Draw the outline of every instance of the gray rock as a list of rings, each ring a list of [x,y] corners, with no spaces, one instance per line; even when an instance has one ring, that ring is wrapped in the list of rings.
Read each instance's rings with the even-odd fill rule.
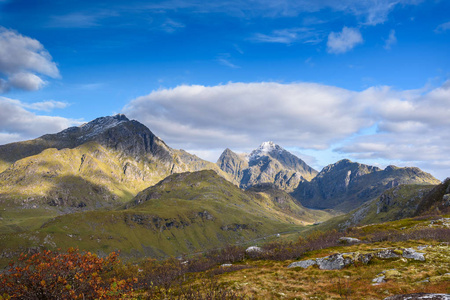
[[[359,243],[362,241],[356,238],[348,237],[342,237],[340,238],[339,239],[339,243],[348,244]]]
[[[417,246],[418,251],[419,250],[423,250],[431,246],[429,245],[425,245],[421,246]]]
[[[233,265],[231,264],[222,264],[221,267],[223,268],[230,267]]]
[[[387,281],[385,281],[385,276],[383,275],[384,276],[380,276],[373,279],[372,282],[373,285],[378,285]]]
[[[310,260],[305,260],[291,263],[288,267],[289,268],[299,267],[303,268],[307,268],[311,266],[316,265],[317,263],[315,259],[308,259]]]
[[[344,255],[349,255],[348,253],[340,254],[342,253],[338,253],[322,258],[317,258],[316,261],[320,269],[325,270],[339,270],[343,268],[348,265],[352,264],[353,260],[349,257],[344,257]]]
[[[401,255],[405,258],[417,260],[421,261],[425,261],[425,258],[423,253],[416,252],[414,249],[410,248],[405,248],[403,251],[403,255]]]
[[[373,254],[371,253],[366,253],[368,254],[363,254],[358,257],[358,260],[363,263],[366,264],[368,264],[371,260],[373,258]]]
[[[375,256],[382,259],[395,258],[399,258],[400,256],[399,254],[395,253],[393,249],[385,249],[380,251],[379,251],[375,253]]]
[[[415,293],[417,294],[412,294],[396,295],[385,298],[382,300],[426,300],[424,299],[431,300],[450,300],[450,295],[448,294],[435,294],[419,293]]]

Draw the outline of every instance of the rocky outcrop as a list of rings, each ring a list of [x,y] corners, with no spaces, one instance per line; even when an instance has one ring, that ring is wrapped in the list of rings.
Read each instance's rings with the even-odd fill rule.
[[[296,267],[307,268],[311,266],[317,265],[319,269],[326,270],[339,270],[349,265],[353,265],[358,262],[365,264],[367,264],[374,258],[383,259],[398,258],[402,257],[408,259],[421,261],[425,261],[424,253],[418,252],[412,248],[398,249],[390,249],[385,248],[381,249],[374,249],[375,251],[363,253],[356,252],[344,253],[339,253],[321,258],[311,259],[291,263],[287,268],[294,268]]]
[[[317,174],[317,171],[307,165],[304,161],[272,142],[264,142],[256,149],[248,155],[243,154],[239,155],[228,149],[224,151],[217,162],[217,165],[225,172],[231,175],[241,188],[246,189],[259,184],[268,183],[272,183],[278,188],[289,192],[293,191],[301,181],[310,180]]]
[[[377,197],[386,190],[390,188],[405,184],[437,184],[440,182],[429,174],[424,172],[417,168],[398,168],[394,166],[389,166],[383,170],[377,167],[365,165],[347,160],[342,160],[326,167],[313,179],[310,182],[306,181],[301,182],[292,194],[298,200],[306,207],[318,209],[324,209],[331,208],[344,211],[349,211],[356,208],[365,202],[373,199]]]

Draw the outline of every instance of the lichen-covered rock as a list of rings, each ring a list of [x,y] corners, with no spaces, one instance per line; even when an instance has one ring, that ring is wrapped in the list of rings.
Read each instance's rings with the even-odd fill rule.
[[[421,261],[425,261],[424,253],[420,253],[415,251],[414,249],[410,248],[405,248],[403,251],[403,255],[401,255],[405,258],[417,260]]]
[[[350,255],[348,254],[344,254],[338,253],[322,258],[317,258],[316,261],[320,269],[325,270],[339,270],[343,268],[348,265],[352,264],[354,262]]]
[[[288,267],[289,268],[301,267],[302,268],[307,268],[311,266],[316,265],[317,263],[315,259],[308,259],[310,260],[305,260],[291,263]]]
[[[401,255],[401,253],[396,253],[394,249],[383,249],[375,253],[375,256],[382,259],[397,258],[399,258]]]

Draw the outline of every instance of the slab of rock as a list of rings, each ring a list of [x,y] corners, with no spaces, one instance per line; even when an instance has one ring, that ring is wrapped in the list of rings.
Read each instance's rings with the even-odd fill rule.
[[[386,300],[436,300],[450,300],[450,295],[448,294],[435,294],[419,293],[415,293],[417,294],[412,294],[396,295],[385,298],[383,299]]]
[[[299,267],[304,268],[308,268],[310,266],[316,265],[317,263],[315,259],[308,259],[310,260],[305,260],[291,263],[288,267],[289,268]]]
[[[417,260],[421,261],[425,261],[424,253],[420,253],[415,251],[414,249],[410,248],[405,248],[403,251],[403,255],[402,255],[404,258]]]

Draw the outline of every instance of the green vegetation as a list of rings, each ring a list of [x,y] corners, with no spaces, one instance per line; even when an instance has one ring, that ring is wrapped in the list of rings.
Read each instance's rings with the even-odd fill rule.
[[[228,244],[244,244],[253,241],[275,238],[278,233],[297,232],[305,229],[305,225],[330,218],[331,214],[321,211],[312,211],[299,206],[287,193],[270,189],[255,191],[243,191],[212,171],[201,171],[192,173],[182,173],[171,175],[157,184],[139,193],[132,201],[118,209],[100,210],[65,214],[43,222],[48,215],[43,214],[39,227],[21,228],[27,230],[15,235],[5,229],[0,236],[0,251],[12,253],[29,248],[67,248],[77,244],[80,249],[102,253],[120,250],[122,256],[132,259],[147,256],[157,258],[187,254],[222,247]]]

